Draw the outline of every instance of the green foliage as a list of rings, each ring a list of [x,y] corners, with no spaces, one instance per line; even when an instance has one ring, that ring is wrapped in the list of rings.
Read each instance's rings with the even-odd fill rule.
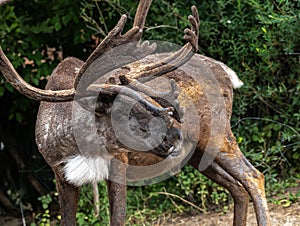
[[[34,226],[38,225],[41,226],[50,226],[51,222],[51,215],[50,206],[55,198],[56,201],[57,199],[58,198],[54,196],[56,195],[57,196],[57,193],[53,193],[51,195],[49,194],[39,197],[38,199],[40,202],[42,206],[43,210],[40,214],[39,212],[35,217],[35,220],[29,225]]]
[[[76,216],[77,224],[81,226],[90,225],[109,225],[108,199],[108,197],[106,189],[106,184],[105,182],[101,182],[98,186],[99,190],[99,197],[100,201],[99,205],[100,209],[100,213],[98,217],[95,217],[92,200],[93,200],[91,190],[91,186],[85,186],[81,189],[80,194],[80,199],[78,205],[78,210]]]
[[[0,29],[0,39],[1,47],[25,81],[37,86],[45,87],[45,78],[50,75],[53,70],[61,59],[61,53],[63,57],[72,56],[76,56],[84,59],[91,50],[88,46],[90,40],[91,32],[80,19],[80,1],[67,1],[63,0],[55,1],[49,1],[44,0],[40,1],[14,1],[13,4],[9,4],[1,7],[0,12],[2,19]],[[0,97],[3,102],[7,110],[1,117],[9,118],[10,120],[15,119],[20,122],[23,121],[23,114],[36,106],[34,102],[14,91],[13,87],[4,80],[2,76],[0,78]]]

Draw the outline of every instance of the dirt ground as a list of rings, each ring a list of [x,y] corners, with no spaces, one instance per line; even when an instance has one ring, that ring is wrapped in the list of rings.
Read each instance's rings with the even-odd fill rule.
[[[170,219],[161,219],[155,224],[152,226],[224,226],[222,225],[228,226],[232,225],[233,216],[233,212],[229,212],[225,214],[219,213],[208,213],[191,216],[183,215],[178,215],[174,216]],[[288,207],[284,207],[276,205],[269,204],[271,219],[272,226],[300,226],[300,203],[295,203]],[[22,226],[22,222],[20,218],[9,216],[4,217],[0,215],[0,226]],[[249,207],[247,225],[252,226],[257,225],[255,215],[251,204]]]
[[[233,219],[233,214],[234,213],[230,212],[225,214],[219,213],[208,213],[192,216],[183,215],[181,216],[175,216],[170,219],[161,220],[165,222],[165,223],[162,222],[157,224],[157,226],[214,226],[224,225],[228,226],[232,225]],[[276,205],[269,204],[269,208],[271,217],[271,226],[300,226],[300,203],[295,203],[288,207],[284,207]],[[252,226],[257,225],[254,211],[252,205],[249,205],[247,225]]]

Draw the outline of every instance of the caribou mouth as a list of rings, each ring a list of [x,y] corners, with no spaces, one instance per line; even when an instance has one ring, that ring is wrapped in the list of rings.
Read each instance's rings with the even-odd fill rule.
[[[182,132],[178,129],[176,128],[172,128],[168,130],[163,140],[156,148],[152,150],[152,153],[163,158],[179,156],[181,151],[183,140]]]

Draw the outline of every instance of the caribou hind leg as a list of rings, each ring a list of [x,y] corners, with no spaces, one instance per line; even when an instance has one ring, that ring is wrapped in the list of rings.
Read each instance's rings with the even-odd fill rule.
[[[56,167],[52,167],[53,171],[55,172],[56,186],[57,188],[60,207],[61,217],[62,215],[61,225],[64,226],[75,226],[76,224],[76,213],[78,204],[79,192],[79,188],[72,185],[67,182],[66,181],[59,172],[60,172]]]
[[[210,179],[228,190],[231,194],[233,198],[234,202],[234,215],[233,226],[246,226],[247,214],[249,200],[249,196],[243,185],[238,182],[221,167],[214,161],[210,166],[203,171],[200,172]],[[199,170],[199,165],[201,157],[197,156],[193,156],[189,162],[193,167]],[[196,152],[195,155],[199,154],[201,152]]]
[[[270,226],[270,221],[265,193],[264,178],[263,174],[258,171],[245,157],[240,150],[238,146],[235,137],[230,130],[224,140],[223,147],[221,147],[220,151],[216,157],[215,160],[222,168],[236,180],[240,182],[248,192],[252,199],[254,206],[257,218],[257,222],[259,226]]]

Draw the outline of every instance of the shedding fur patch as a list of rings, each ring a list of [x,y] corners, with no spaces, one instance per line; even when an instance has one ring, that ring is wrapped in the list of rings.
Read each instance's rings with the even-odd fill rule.
[[[243,86],[244,83],[239,79],[237,75],[234,71],[224,64],[220,62],[219,62],[221,66],[229,76],[231,81],[233,85],[233,87],[234,89],[239,88],[242,86]]]
[[[81,155],[76,155],[78,156],[73,156],[72,158],[68,159],[66,164],[64,167],[64,173],[66,180],[70,183],[74,185],[79,186],[89,183],[92,183],[96,181],[100,181],[106,178],[108,178],[109,170],[109,162],[103,158],[99,157],[85,157]]]

